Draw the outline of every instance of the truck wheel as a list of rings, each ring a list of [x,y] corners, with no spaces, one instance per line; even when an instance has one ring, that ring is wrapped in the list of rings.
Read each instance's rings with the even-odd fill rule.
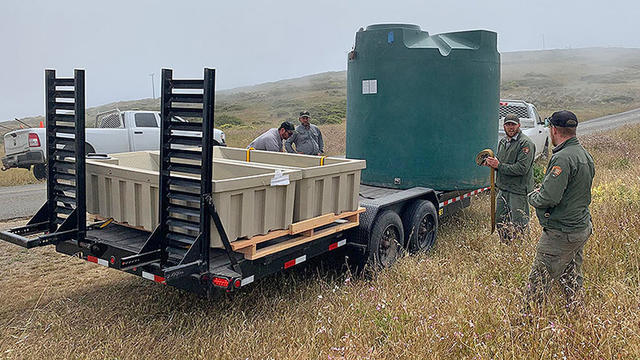
[[[47,178],[47,168],[46,164],[35,164],[32,169],[34,177],[38,180],[43,180]]]
[[[404,232],[402,222],[398,214],[391,210],[386,210],[379,215],[375,221],[370,236],[368,248],[369,254],[367,261],[370,266],[374,269],[379,269],[386,268],[392,265],[400,255],[404,248]]]
[[[427,251],[432,248],[435,242],[437,235],[438,218],[436,209],[432,202],[425,200],[415,200],[403,214],[403,223],[406,229],[406,242],[411,253],[416,253],[422,251]]]

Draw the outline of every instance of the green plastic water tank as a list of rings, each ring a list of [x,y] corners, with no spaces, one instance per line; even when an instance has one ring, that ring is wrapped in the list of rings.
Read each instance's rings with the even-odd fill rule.
[[[354,50],[349,53],[347,77],[347,133],[346,154],[348,158],[367,160],[367,168],[362,173],[362,184],[403,189],[419,186],[429,187],[438,190],[462,190],[475,189],[489,185],[489,169],[475,165],[475,154],[486,148],[495,149],[497,141],[500,71],[500,57],[496,44],[497,36],[494,32],[479,30],[430,35],[417,25],[395,24],[377,24],[357,31]]]

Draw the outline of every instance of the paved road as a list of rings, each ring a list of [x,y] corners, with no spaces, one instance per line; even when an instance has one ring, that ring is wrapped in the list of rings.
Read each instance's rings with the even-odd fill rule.
[[[29,216],[33,215],[46,200],[46,188],[44,184],[37,184],[33,185],[29,185],[10,187],[0,187],[0,220]],[[578,135],[584,135],[599,131],[611,129],[626,125],[640,122],[640,108],[622,113],[607,116],[580,123],[578,130]]]
[[[612,129],[622,126],[640,122],[640,109],[633,110],[617,114],[610,115],[583,122],[582,121],[578,127],[578,135],[584,135],[600,131]]]
[[[30,216],[34,214],[46,200],[46,186],[43,182],[39,184],[35,184],[9,187],[0,187],[0,220],[4,220],[13,218]]]

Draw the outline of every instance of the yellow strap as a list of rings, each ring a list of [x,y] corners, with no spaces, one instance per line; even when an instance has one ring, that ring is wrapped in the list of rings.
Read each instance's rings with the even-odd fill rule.
[[[320,160],[320,166],[324,166],[324,160],[326,157],[327,156],[322,156]]]
[[[114,221],[114,219],[113,218],[109,218],[109,219],[99,226],[99,229],[103,229],[104,228]]]
[[[255,149],[251,147],[246,150],[246,162],[250,162],[250,152],[251,150],[255,150]]]

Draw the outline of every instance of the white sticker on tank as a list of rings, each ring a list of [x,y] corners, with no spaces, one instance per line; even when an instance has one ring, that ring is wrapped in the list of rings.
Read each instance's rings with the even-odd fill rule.
[[[377,94],[377,80],[373,79],[375,80],[363,80],[362,83],[362,94]]]

